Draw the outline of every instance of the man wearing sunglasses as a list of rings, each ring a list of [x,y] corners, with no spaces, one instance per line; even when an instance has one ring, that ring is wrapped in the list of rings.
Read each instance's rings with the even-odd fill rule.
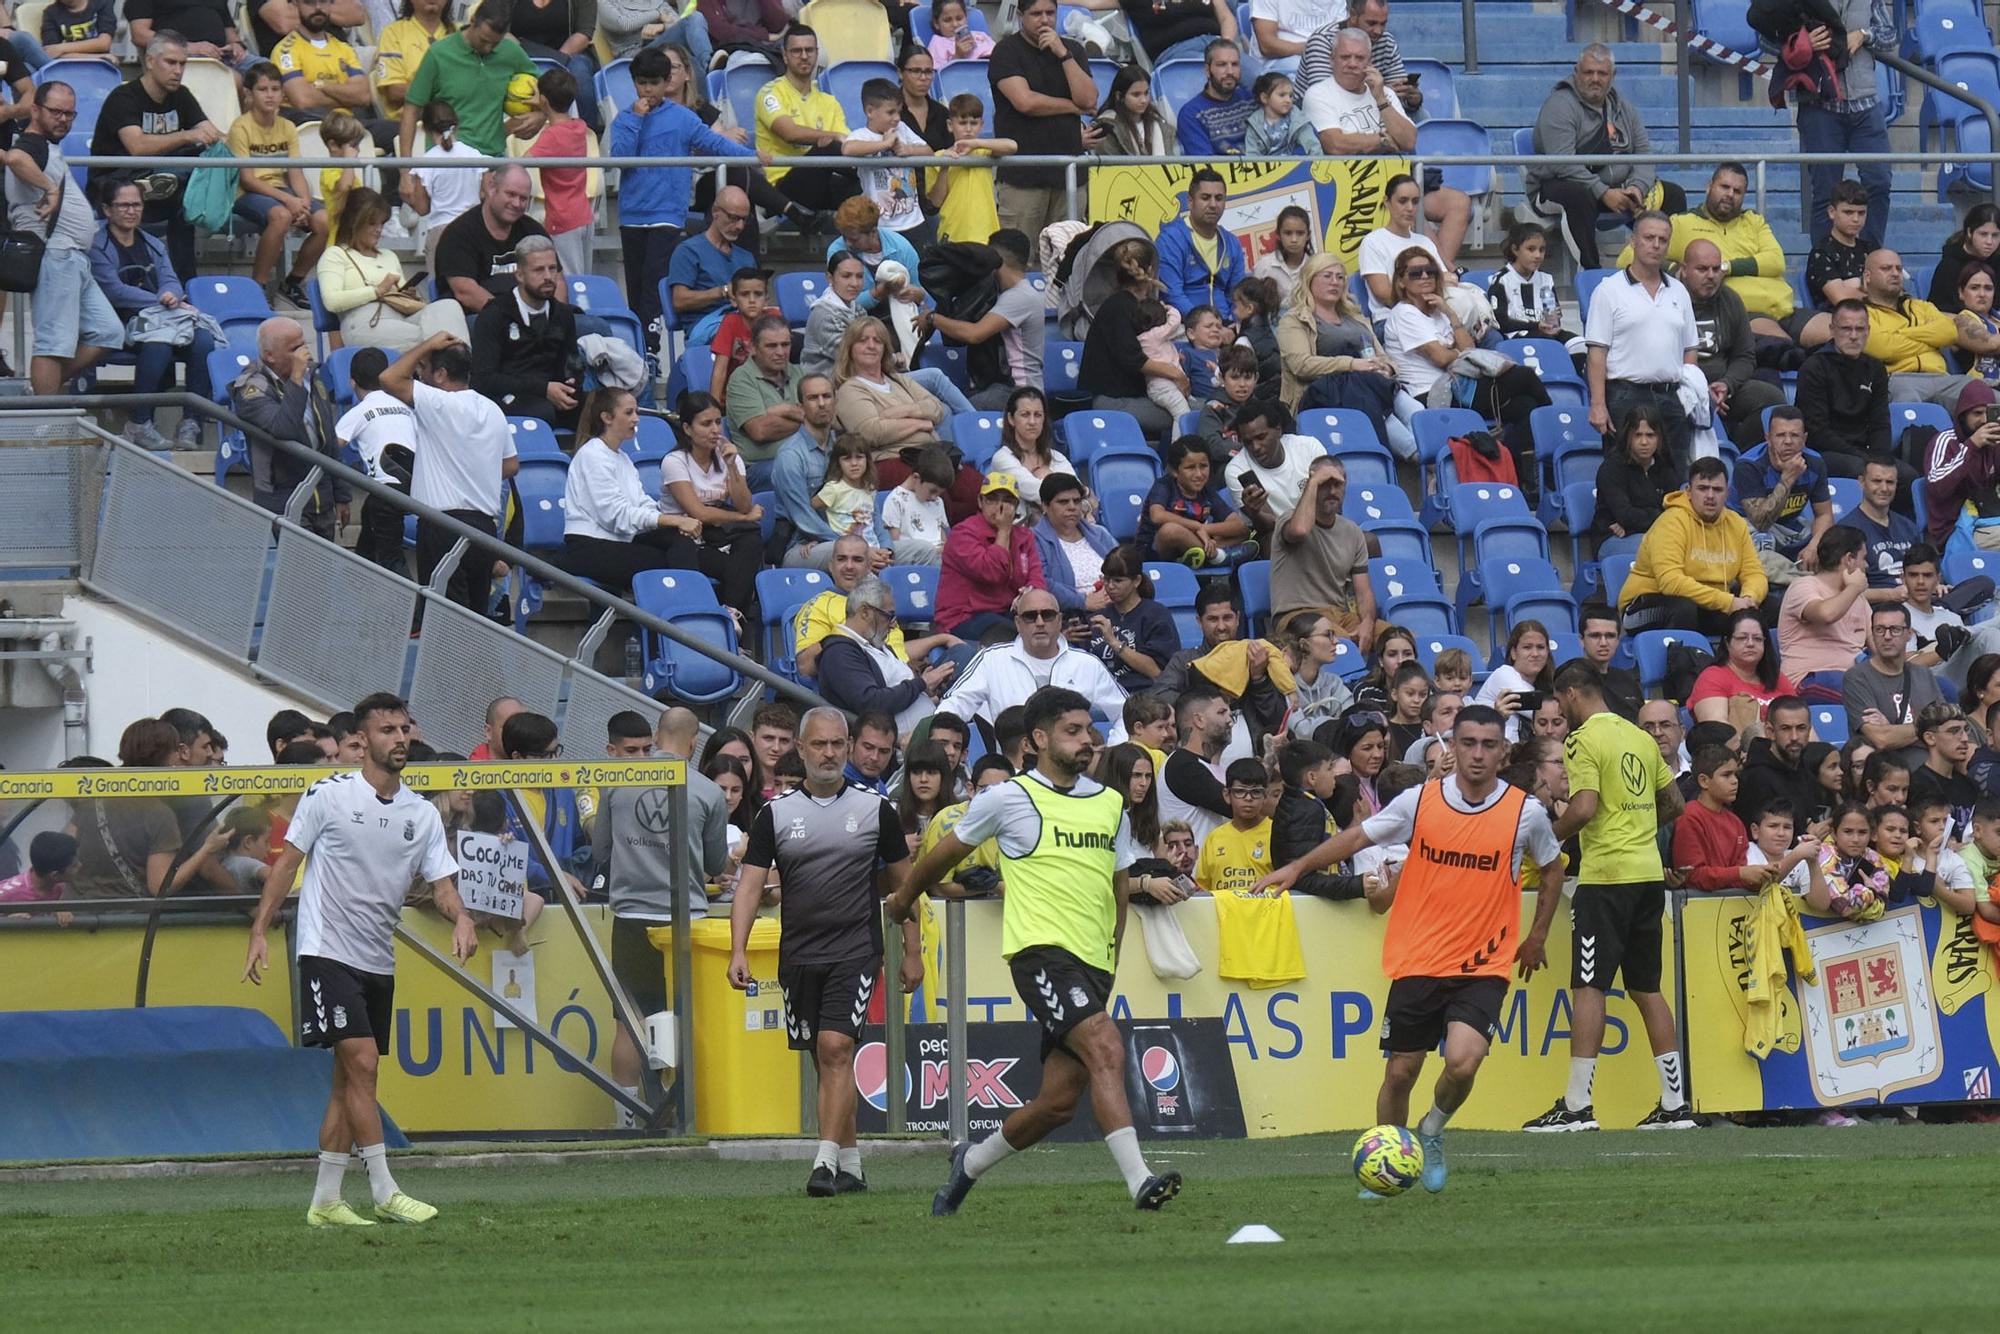
[[[1061,610],[1053,594],[1037,587],[1020,592],[1011,609],[1017,632],[1016,640],[988,646],[971,661],[938,707],[959,717],[989,720],[1011,706],[1024,705],[1035,691],[1049,685],[1074,690],[1086,698],[1105,729],[1109,744],[1119,744],[1126,738],[1122,720],[1126,694],[1095,655],[1068,646],[1062,633]]]

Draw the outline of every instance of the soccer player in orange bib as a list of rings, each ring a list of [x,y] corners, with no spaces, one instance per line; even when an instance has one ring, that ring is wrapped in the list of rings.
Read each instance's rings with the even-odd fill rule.
[[[1383,967],[1391,979],[1381,1038],[1387,1068],[1377,1099],[1377,1120],[1384,1124],[1407,1124],[1410,1093],[1430,1052],[1444,1042],[1444,1068],[1435,1085],[1433,1106],[1415,1127],[1424,1152],[1423,1186],[1432,1193],[1443,1191],[1448,1173],[1441,1139],[1448,1119],[1468,1097],[1497,1025],[1512,966],[1523,981],[1544,964],[1547,932],[1562,897],[1562,857],[1545,809],[1531,795],[1498,779],[1508,754],[1504,718],[1489,706],[1467,705],[1458,715],[1451,738],[1455,772],[1407,791],[1384,808],[1259,882],[1258,888],[1288,888],[1299,875],[1344,862],[1366,846],[1407,843],[1410,851],[1400,873],[1367,893],[1371,908],[1389,914],[1383,947]],[[1521,868],[1525,858],[1540,868],[1535,917],[1525,936],[1520,931]],[[1363,1188],[1362,1199],[1378,1198]]]

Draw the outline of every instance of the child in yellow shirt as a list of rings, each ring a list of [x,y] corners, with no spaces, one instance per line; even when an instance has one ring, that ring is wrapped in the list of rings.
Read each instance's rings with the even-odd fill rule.
[[[360,159],[362,142],[368,138],[368,131],[356,117],[344,109],[336,108],[321,121],[321,137],[329,157]],[[341,241],[338,224],[348,192],[362,183],[361,169],[357,167],[329,168],[320,170],[321,193],[328,216],[333,222],[329,243],[338,245]]]
[[[1226,794],[1233,814],[1230,822],[1212,831],[1204,842],[1196,864],[1194,878],[1199,888],[1212,894],[1245,893],[1273,868],[1268,775],[1260,761],[1246,758],[1232,762],[1226,772]]]
[[[938,170],[930,189],[930,200],[937,208],[937,240],[984,243],[999,229],[993,171],[983,167],[955,167]],[[975,93],[959,93],[947,105],[947,123],[956,143],[939,156],[1005,157],[1018,151],[1015,140],[980,137],[986,109]]]

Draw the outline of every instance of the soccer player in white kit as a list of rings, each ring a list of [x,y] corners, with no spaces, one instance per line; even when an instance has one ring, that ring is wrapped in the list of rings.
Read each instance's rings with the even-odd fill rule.
[[[366,743],[360,770],[321,780],[304,793],[287,829],[284,849],[270,873],[251,930],[244,977],[259,985],[268,962],[266,932],[295,881],[302,859],[306,866],[295,927],[301,990],[301,1032],[305,1045],[331,1047],[335,1057],[332,1090],[321,1128],[318,1179],[306,1222],[313,1227],[375,1225],[343,1202],[340,1185],[352,1148],[367,1167],[376,1218],[386,1222],[420,1224],[436,1217],[437,1209],[400,1191],[388,1168],[376,1095],[378,1059],[389,1051],[395,964],[393,931],[414,878],[429,882],[439,912],[454,921],[452,955],[463,962],[477,951],[475,928],[456,891],[456,866],[436,807],[401,783],[413,728],[405,701],[385,691],[362,699],[353,709]]]

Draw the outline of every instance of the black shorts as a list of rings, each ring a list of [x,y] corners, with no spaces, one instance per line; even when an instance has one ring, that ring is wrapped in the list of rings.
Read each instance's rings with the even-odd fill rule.
[[[1089,966],[1068,951],[1055,946],[1034,946],[1018,952],[1009,962],[1016,989],[1041,1031],[1040,1056],[1045,1060],[1052,1051],[1065,1046],[1066,1035],[1086,1018],[1106,1011],[1113,984],[1112,973]]]
[[[1622,974],[1626,993],[1658,993],[1661,985],[1665,888],[1660,882],[1617,885],[1578,884],[1572,902],[1572,988],[1610,989],[1613,979]]]
[[[1384,1053],[1423,1053],[1436,1049],[1450,1023],[1462,1023],[1476,1030],[1490,1041],[1496,1030],[1508,983],[1505,977],[1481,976],[1473,977],[1406,977],[1392,980],[1385,1006],[1379,1046]]]
[[[778,978],[783,994],[789,1045],[794,1050],[812,1050],[820,1032],[840,1033],[857,1040],[867,1019],[870,1002],[882,967],[882,956],[878,954],[834,963],[779,964]]]
[[[372,1037],[379,1054],[388,1054],[393,1013],[394,975],[367,972],[327,957],[300,955],[298,961],[301,1002],[301,1039],[304,1045],[331,1048],[343,1040]]]
[[[610,963],[614,975],[629,995],[641,1017],[670,1009],[665,976],[666,960],[662,953],[652,945],[647,936],[649,928],[668,924],[655,921],[614,917],[612,925]]]

